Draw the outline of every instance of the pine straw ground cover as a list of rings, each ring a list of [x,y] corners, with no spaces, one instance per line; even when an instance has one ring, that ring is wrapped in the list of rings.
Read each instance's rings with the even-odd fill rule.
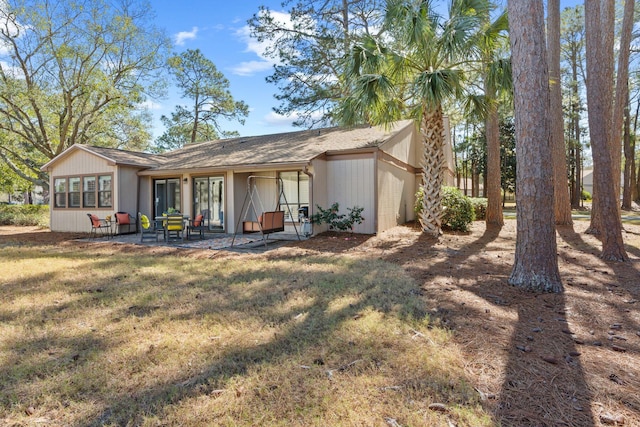
[[[605,263],[597,257],[599,242],[584,233],[586,221],[558,231],[558,252],[565,293],[561,295],[524,293],[505,284],[513,261],[516,222],[509,220],[501,230],[488,230],[478,221],[466,235],[445,234],[439,241],[426,239],[410,227],[400,227],[375,237],[325,234],[261,254],[241,254],[223,251],[193,250],[71,241],[76,236],[0,226],[0,377],[0,425],[84,425],[377,426],[559,426],[640,425],[640,226],[627,224],[624,236],[631,263]]]

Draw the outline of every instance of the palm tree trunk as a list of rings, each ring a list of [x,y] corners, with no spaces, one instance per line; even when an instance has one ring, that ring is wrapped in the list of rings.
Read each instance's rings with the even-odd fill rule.
[[[444,141],[444,129],[442,108],[439,105],[436,109],[432,110],[425,109],[420,129],[423,139],[423,157],[422,161],[423,175],[423,179],[422,186],[424,194],[422,202],[422,209],[420,217],[420,222],[422,226],[423,232],[433,237],[438,237],[441,233],[441,218],[442,214],[441,193],[441,189],[443,181],[444,153],[443,149]]]

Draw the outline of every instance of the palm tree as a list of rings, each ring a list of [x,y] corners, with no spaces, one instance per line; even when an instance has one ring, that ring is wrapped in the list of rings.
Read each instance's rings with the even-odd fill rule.
[[[441,187],[443,182],[444,150],[443,100],[460,95],[464,78],[463,67],[473,49],[471,43],[484,15],[488,14],[489,6],[487,0],[454,0],[450,3],[448,20],[436,13],[432,0],[388,0],[384,25],[385,30],[380,37],[366,37],[352,49],[350,72],[347,77],[353,86],[352,94],[343,100],[337,115],[339,120],[347,124],[366,122],[374,124],[389,124],[398,119],[410,117],[418,121],[423,141],[423,195],[420,221],[424,232],[434,237],[441,233]]]

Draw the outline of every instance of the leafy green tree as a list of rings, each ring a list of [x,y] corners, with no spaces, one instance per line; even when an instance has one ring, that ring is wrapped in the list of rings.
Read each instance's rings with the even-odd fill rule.
[[[229,82],[222,73],[218,71],[213,62],[206,58],[199,49],[185,51],[168,59],[168,67],[175,80],[177,86],[181,91],[181,96],[191,101],[189,106],[177,106],[175,112],[171,113],[171,117],[162,116],[161,120],[168,129],[156,142],[156,146],[162,150],[169,150],[179,148],[187,143],[191,143],[237,135],[237,132],[226,132],[222,130],[219,122],[221,117],[228,120],[237,120],[244,125],[244,119],[248,114],[248,106],[243,102],[234,100],[229,90]]]
[[[487,1],[457,0],[451,1],[448,18],[439,15],[431,1],[405,0],[389,0],[387,4],[384,26],[385,33],[383,37],[366,36],[353,49],[350,79],[354,90],[342,102],[340,111],[343,121],[347,123],[368,122],[376,124],[388,124],[399,119],[410,117],[419,122],[420,132],[423,137],[423,207],[420,220],[424,232],[435,237],[441,233],[442,198],[441,191],[443,180],[444,152],[443,101],[451,97],[462,94],[464,75],[463,64],[474,51],[473,38],[489,10],[489,5]]]
[[[146,121],[138,115],[137,108],[147,97],[162,94],[163,80],[159,73],[170,44],[168,38],[153,25],[150,5],[144,0],[80,0],[72,2],[61,0],[5,0],[0,8],[0,44],[3,48],[0,54],[0,131],[6,133],[0,144],[0,159],[23,179],[48,187],[47,176],[38,169],[41,165],[75,143],[109,146],[127,146],[126,138],[136,134],[135,144],[145,145]],[[117,128],[125,122],[127,130]]]
[[[275,60],[274,71],[266,80],[279,88],[276,97],[281,104],[273,110],[277,113],[287,116],[294,115],[298,117],[293,125],[307,127],[330,124],[336,120],[333,114],[338,101],[350,93],[349,82],[345,80],[344,58],[348,56],[353,45],[363,36],[376,36],[381,27],[384,0],[284,0],[282,5],[288,12],[287,20],[282,19],[280,14],[263,7],[249,22],[252,36],[267,46],[264,55]]]

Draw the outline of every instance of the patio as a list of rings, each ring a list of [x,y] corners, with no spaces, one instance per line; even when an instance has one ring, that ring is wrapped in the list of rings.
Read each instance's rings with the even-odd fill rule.
[[[158,242],[146,240],[145,242],[140,242],[140,234],[128,234],[116,235],[109,238],[105,237],[101,237],[90,239],[85,239],[88,241],[103,242],[107,241],[117,243],[135,244],[145,246],[161,246],[187,248],[187,249],[236,250],[240,251],[247,250],[258,251],[265,248],[265,244],[260,234],[237,234],[232,248],[233,234],[221,233],[205,233],[205,239],[186,240],[183,242],[166,242],[161,239]],[[266,249],[280,246],[288,242],[298,240],[296,233],[284,232],[270,234]],[[306,240],[307,238],[300,234],[300,240]]]

